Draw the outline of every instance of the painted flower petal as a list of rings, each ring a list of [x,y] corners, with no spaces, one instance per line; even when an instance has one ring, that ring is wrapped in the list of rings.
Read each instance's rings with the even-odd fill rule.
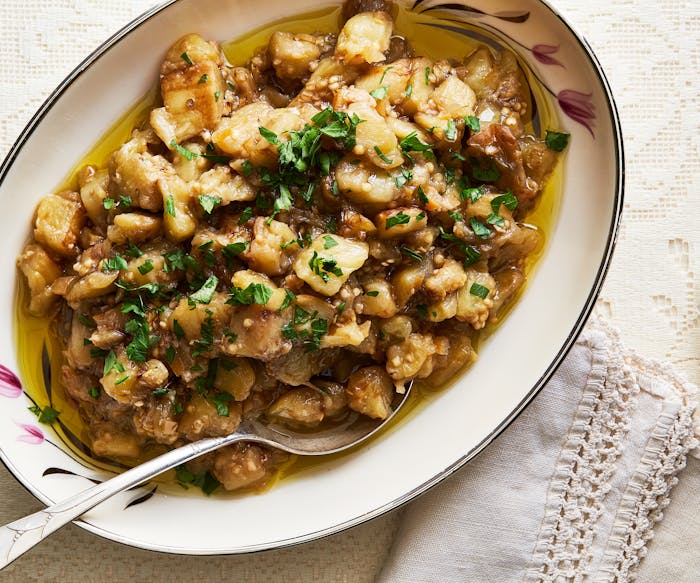
[[[536,60],[543,64],[560,66],[565,68],[562,63],[550,55],[557,53],[559,49],[559,46],[543,44],[537,44],[532,47],[531,51]]]
[[[594,138],[595,136],[593,129],[596,119],[595,108],[591,101],[592,93],[584,93],[574,90],[569,89],[560,91],[557,95],[557,100],[563,112],[569,117],[586,128]]]
[[[42,444],[45,438],[43,431],[39,428],[33,425],[20,423],[19,425],[26,433],[19,436],[16,440],[29,444],[33,445],[37,445]]]
[[[0,396],[11,398],[18,398],[22,393],[22,387],[19,379],[11,370],[0,364]]]

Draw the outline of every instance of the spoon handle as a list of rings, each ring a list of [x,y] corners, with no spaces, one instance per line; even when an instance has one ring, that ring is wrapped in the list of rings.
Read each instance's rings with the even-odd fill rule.
[[[54,505],[0,527],[0,569],[4,568],[17,558],[54,532],[112,496],[146,481],[164,472],[203,454],[235,442],[256,438],[244,433],[235,433],[228,436],[204,439],[175,449],[128,470]]]

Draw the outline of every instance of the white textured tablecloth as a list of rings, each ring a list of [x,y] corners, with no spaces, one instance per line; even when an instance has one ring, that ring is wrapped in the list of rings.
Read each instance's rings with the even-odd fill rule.
[[[669,360],[696,384],[700,383],[700,317],[697,273],[700,269],[697,246],[700,239],[700,155],[700,3],[696,0],[586,0],[559,0],[555,2],[592,44],[611,82],[621,114],[627,159],[627,181],[625,211],[616,253],[597,309],[622,331],[622,341],[645,355]],[[175,572],[178,579],[208,581],[372,581],[379,571],[393,539],[400,515],[396,512],[340,535],[293,549],[242,557],[171,557],[128,548],[98,538],[70,525],[1,575],[2,580],[22,582],[41,581],[171,581]],[[93,0],[0,0],[0,36],[3,40],[0,62],[0,158],[4,155],[26,122],[52,89],[88,54],[111,34],[154,3],[150,0],[120,0],[116,3]],[[695,515],[700,493],[700,461],[691,458],[639,571],[638,582],[697,582],[700,568],[700,520]],[[40,507],[4,469],[0,469],[0,521],[4,523]]]

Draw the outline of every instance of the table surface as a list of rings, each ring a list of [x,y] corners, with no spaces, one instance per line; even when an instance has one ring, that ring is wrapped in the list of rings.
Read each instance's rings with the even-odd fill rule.
[[[700,223],[697,210],[700,203],[700,31],[700,3],[695,0],[553,0],[590,42],[608,76],[621,114],[626,154],[626,200],[618,244],[597,309],[621,330],[624,343],[648,357],[667,360],[696,384],[700,384],[700,316],[698,287]],[[234,573],[236,581],[372,581],[390,545],[401,514],[394,512],[347,532],[296,548],[240,557],[180,557],[133,549],[99,538],[71,525],[6,570],[5,577],[13,581],[167,581],[175,571],[184,580],[228,580]],[[0,122],[0,158],[4,157],[24,125],[53,88],[90,52],[119,28],[153,4],[152,0],[122,0],[108,3],[95,0],[0,0],[0,37],[4,42],[0,71],[3,116]],[[642,565],[639,581],[664,581],[673,572],[675,582],[693,581],[700,565],[700,549],[690,552],[679,565],[674,551],[678,540],[699,540],[700,522],[687,519],[686,508],[695,508],[700,490],[700,462],[691,458],[649,552],[655,557]],[[2,524],[41,507],[4,468],[0,468],[0,487],[4,494],[0,512]],[[94,571],[97,556],[100,560],[100,573]]]

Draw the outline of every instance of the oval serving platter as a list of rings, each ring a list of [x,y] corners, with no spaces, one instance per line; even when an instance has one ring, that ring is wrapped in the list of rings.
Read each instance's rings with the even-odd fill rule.
[[[571,134],[557,216],[550,229],[546,248],[528,285],[504,322],[481,348],[479,361],[459,380],[421,405],[420,410],[350,455],[307,469],[260,495],[198,496],[150,486],[123,494],[91,511],[76,524],[117,542],[154,550],[190,554],[244,553],[305,542],[357,525],[410,501],[464,465],[495,438],[531,400],[556,369],[576,339],[592,309],[610,260],[622,208],[624,167],[620,124],[609,85],[591,49],[554,7],[541,0],[522,0],[515,11],[509,2],[478,0],[446,3],[434,0],[401,0],[401,4],[418,14],[421,26],[473,36],[473,25],[515,51],[540,83],[557,109],[561,128]],[[163,54],[177,38],[192,31],[224,42],[274,21],[341,4],[333,1],[301,0],[173,0],[147,12],[113,36],[62,82],[31,120],[0,167],[0,223],[6,247],[0,259],[2,273],[15,274],[14,260],[27,238],[33,210],[40,197],[52,190],[119,117],[153,87]],[[110,477],[80,458],[69,453],[49,426],[38,426],[20,378],[14,339],[14,277],[7,277],[0,293],[0,457],[22,484],[44,503],[56,502],[88,487],[91,480]]]

